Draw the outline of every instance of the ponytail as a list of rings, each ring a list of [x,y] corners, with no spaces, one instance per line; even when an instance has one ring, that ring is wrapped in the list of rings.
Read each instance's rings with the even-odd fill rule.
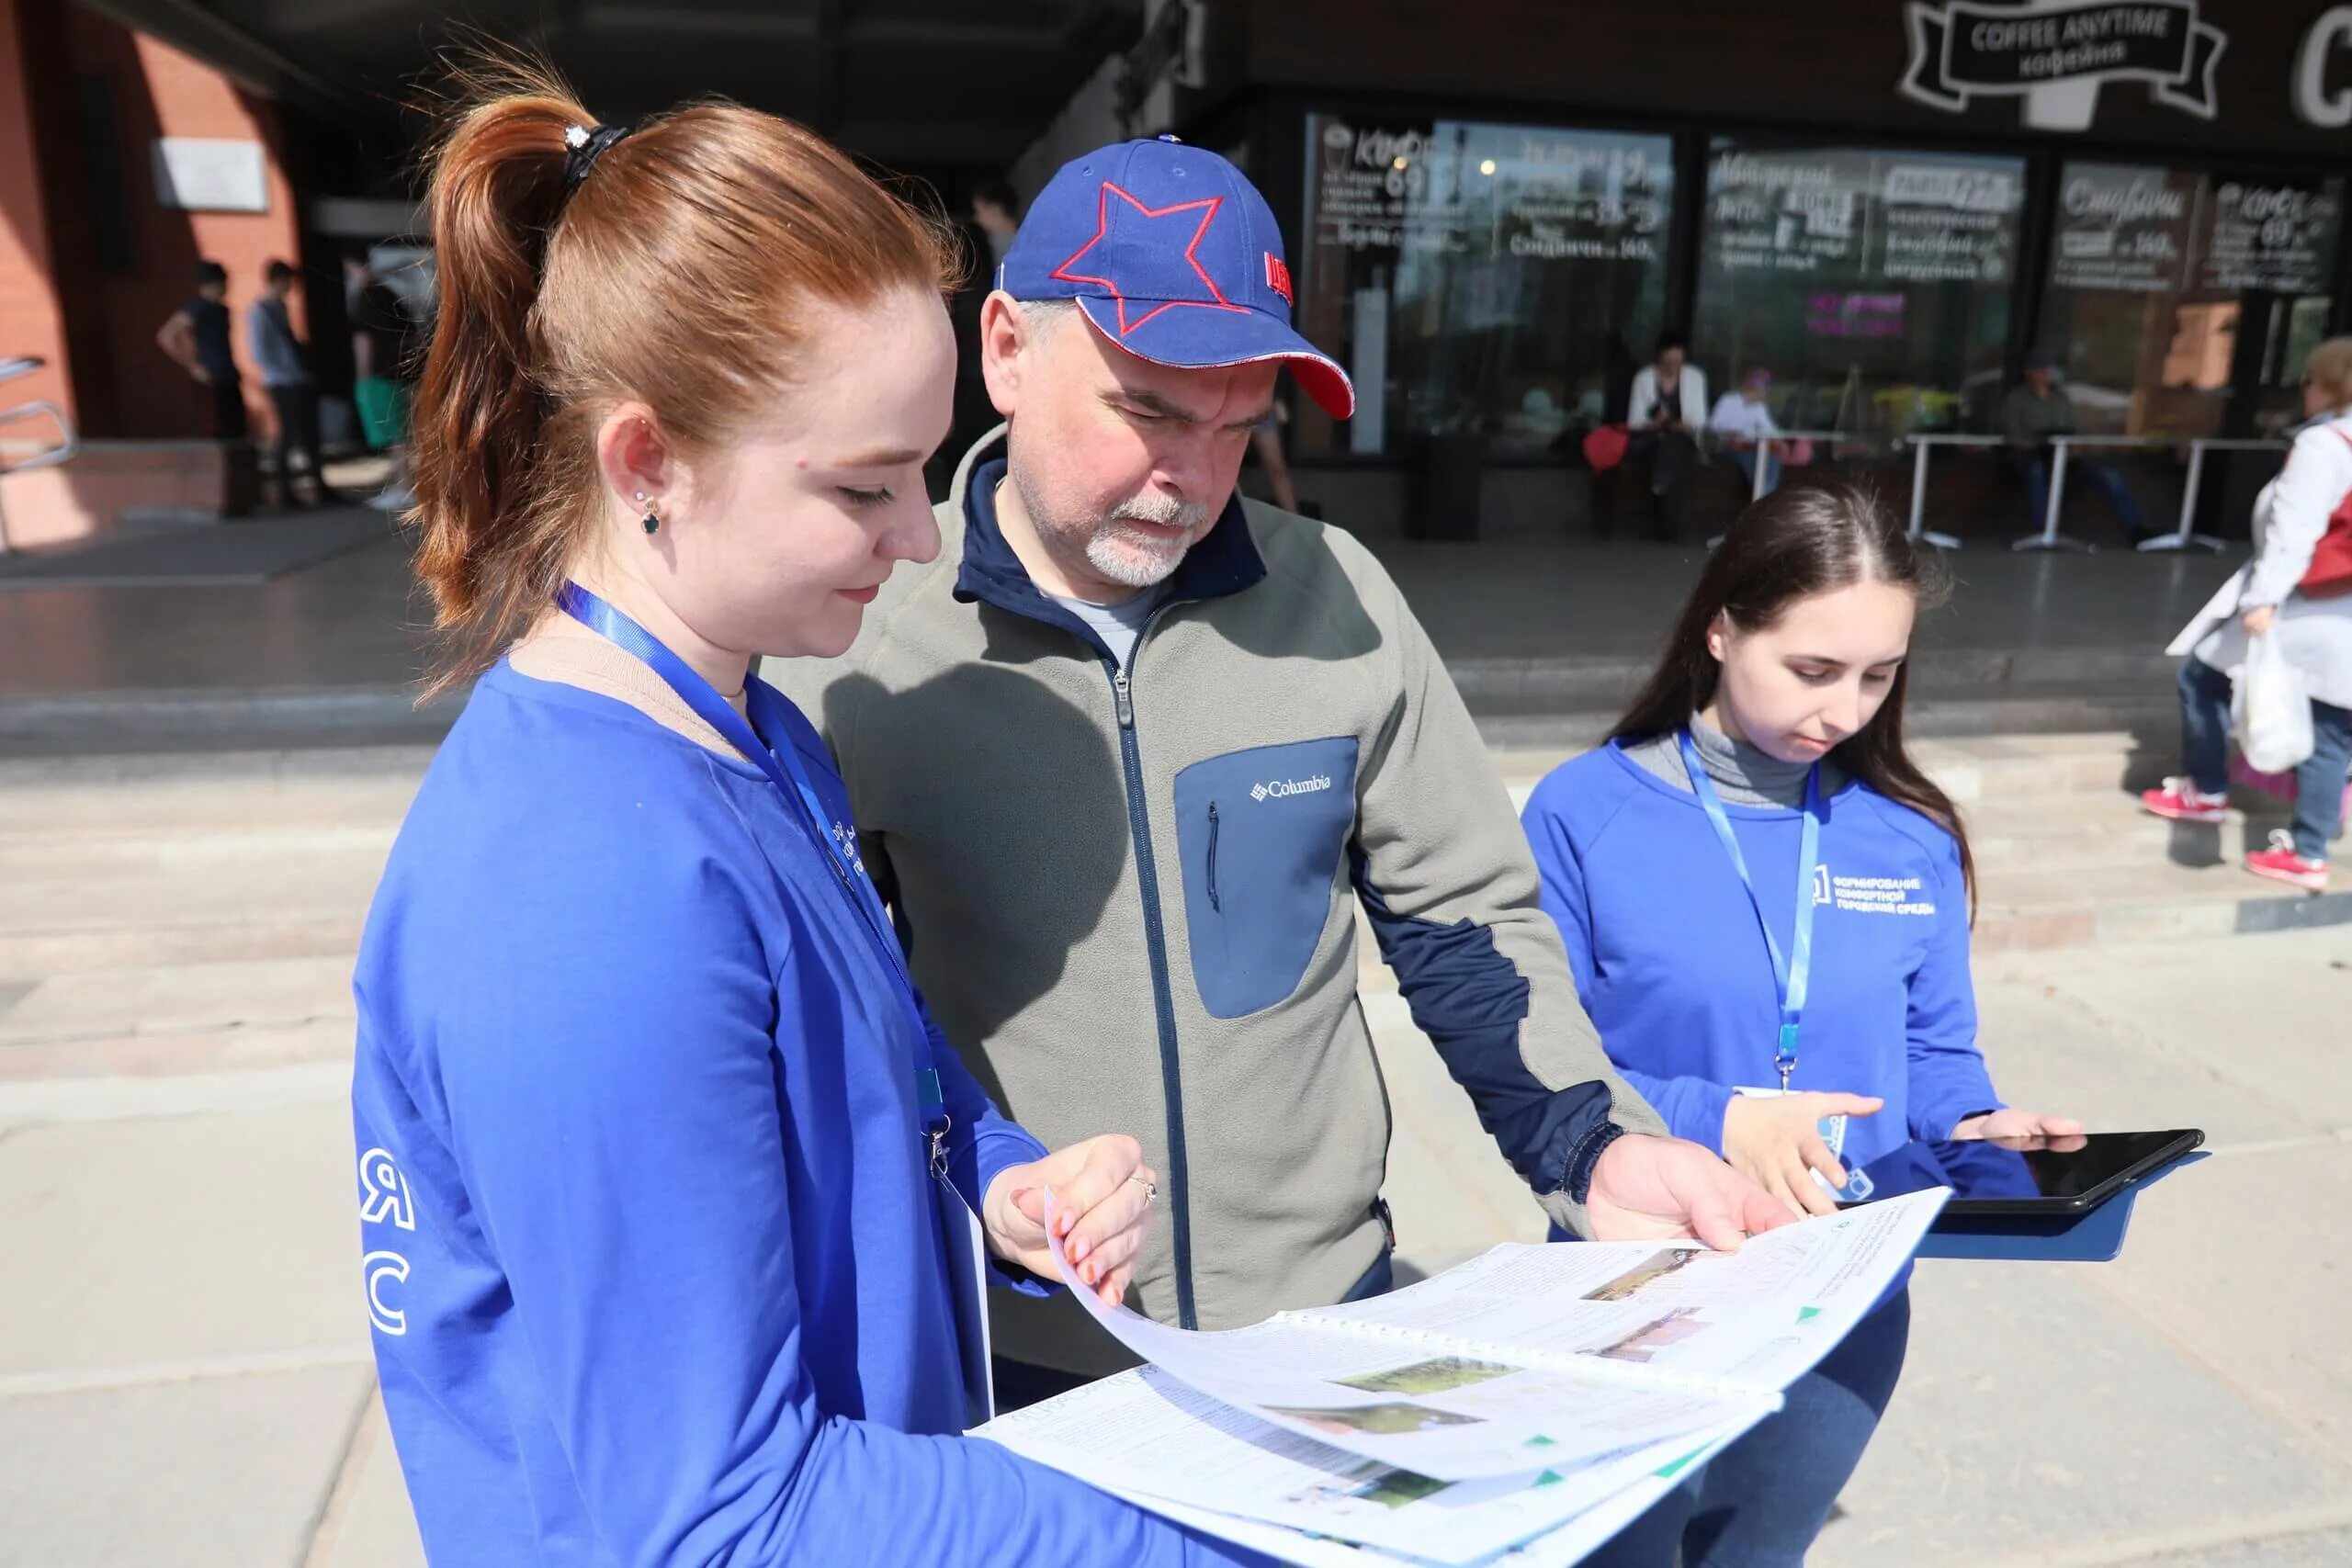
[[[417,572],[432,594],[445,647],[425,692],[435,696],[483,670],[547,610],[605,508],[594,443],[605,413],[626,400],[649,406],[666,438],[687,451],[721,444],[792,378],[811,300],[858,308],[897,288],[944,291],[957,271],[957,247],[945,222],[919,215],[821,139],[780,118],[723,103],[697,103],[644,122],[625,138],[606,138],[590,173],[567,188],[568,132],[597,123],[551,72],[530,62],[497,61],[462,76],[463,99],[435,154],[428,200],[438,261],[439,313],[414,403]]]
[[[507,91],[477,103],[453,123],[435,160],[428,204],[437,254],[439,312],[415,402],[415,490],[422,536],[416,570],[431,592],[450,652],[430,688],[434,695],[486,666],[557,590],[570,533],[561,515],[536,503],[541,488],[533,482],[548,402],[534,378],[533,317],[548,239],[562,201],[566,129],[588,122],[584,110],[551,77],[514,65]]]

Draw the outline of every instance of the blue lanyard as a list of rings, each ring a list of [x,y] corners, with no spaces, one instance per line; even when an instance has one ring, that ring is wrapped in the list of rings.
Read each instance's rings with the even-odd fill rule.
[[[1688,729],[1679,736],[1681,753],[1693,789],[1746,891],[1767,945],[1778,990],[1780,1026],[1774,1053],[1781,1089],[1788,1089],[1796,1066],[1800,1026],[1808,994],[1815,905],[1815,880],[1821,827],[1820,767],[1817,761],[1807,776],[1797,870],[1797,893],[1791,954],[1784,957],[1770,926],[1732,825]]]
[[[558,604],[565,613],[646,663],[699,717],[766,774],[786,799],[798,803],[805,830],[822,847],[842,887],[857,908],[868,932],[898,980],[901,998],[917,1026],[918,1094],[933,1173],[944,1174],[944,1139],[949,1124],[935,1068],[930,1064],[928,1036],[913,1001],[914,991],[902,953],[876,892],[855,854],[854,829],[832,823],[789,736],[775,748],[697,671],[628,616],[587,590],[567,581],[558,592]],[[771,692],[763,683],[748,682],[748,705],[773,718]],[[782,727],[771,721],[767,728],[782,735]]]

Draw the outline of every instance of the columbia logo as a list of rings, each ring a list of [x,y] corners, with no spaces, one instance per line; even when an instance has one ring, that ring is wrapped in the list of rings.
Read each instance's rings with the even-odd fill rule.
[[[1281,797],[1328,791],[1333,786],[1329,776],[1317,775],[1307,779],[1270,781],[1255,784],[1250,792],[1253,800],[1262,802],[1270,798]]]

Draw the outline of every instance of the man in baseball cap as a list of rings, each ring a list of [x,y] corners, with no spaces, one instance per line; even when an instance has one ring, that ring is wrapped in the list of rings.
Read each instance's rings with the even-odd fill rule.
[[[1291,326],[1292,280],[1265,201],[1226,159],[1164,137],[1103,148],[1064,166],[1032,205],[982,311],[982,367],[1003,425],[965,456],[939,518],[944,546],[935,563],[895,574],[844,658],[774,671],[823,725],[852,792],[869,869],[891,903],[931,1010],[1008,1110],[1049,1143],[1115,1129],[1144,1141],[1162,1213],[1136,1268],[1133,1305],[1182,1327],[1224,1328],[1387,1289],[1393,1237],[1382,1198],[1390,1117],[1359,992],[1355,908],[1361,904],[1405,999],[1540,1204],[1570,1229],[1614,1238],[1690,1235],[1724,1245],[1791,1216],[1698,1145],[1677,1141],[1609,1066],[1578,999],[1509,798],[1447,674],[1392,581],[1347,532],[1236,497],[1237,470],[1284,368],[1335,417],[1354,406],[1346,373]],[[992,1292],[999,1404],[1014,1406],[1128,1364],[1126,1354],[1067,1299]]]

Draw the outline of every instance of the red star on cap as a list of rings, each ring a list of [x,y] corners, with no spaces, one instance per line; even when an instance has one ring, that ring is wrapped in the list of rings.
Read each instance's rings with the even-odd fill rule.
[[[1125,337],[1163,312],[1182,305],[1247,313],[1247,307],[1232,304],[1196,258],[1196,251],[1221,207],[1223,197],[1212,197],[1155,209],[1148,208],[1123,188],[1106,180],[1100,188],[1097,232],[1049,276],[1060,281],[1095,283],[1108,291],[1117,306],[1120,336]],[[1145,220],[1159,220],[1191,211],[1201,212],[1199,222],[1182,254],[1211,299],[1162,301],[1132,321],[1127,319],[1128,301],[1125,291],[1114,278],[1072,271],[1076,264],[1106,238],[1111,218],[1111,198],[1116,196]]]

